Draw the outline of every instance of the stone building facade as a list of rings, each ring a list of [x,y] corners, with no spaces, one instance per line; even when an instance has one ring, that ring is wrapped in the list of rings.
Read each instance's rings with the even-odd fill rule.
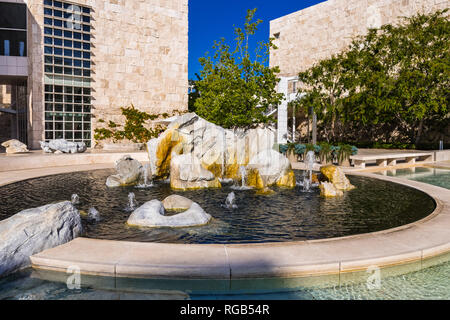
[[[419,12],[428,13],[450,7],[450,0],[329,0],[271,21],[270,26],[270,36],[275,38],[274,42],[278,49],[270,51],[270,67],[279,66],[282,79],[278,88],[279,92],[284,92],[287,98],[278,109],[278,141],[282,143],[286,142],[290,134],[287,128],[288,123],[287,106],[288,101],[295,98],[295,83],[297,74],[307,69],[317,62],[343,50],[349,45],[355,36],[364,35],[369,28],[377,28],[385,24],[397,22],[401,17],[411,16]]]
[[[120,107],[132,104],[140,110],[154,114],[187,109],[188,99],[188,0],[78,0],[68,1],[46,0],[0,0],[2,2],[25,4],[27,11],[27,75],[0,75],[0,84],[13,78],[26,76],[28,95],[28,120],[27,141],[30,148],[39,148],[39,141],[60,138],[76,141],[85,141],[90,145],[93,141],[93,130],[99,126],[98,119],[121,121]]]

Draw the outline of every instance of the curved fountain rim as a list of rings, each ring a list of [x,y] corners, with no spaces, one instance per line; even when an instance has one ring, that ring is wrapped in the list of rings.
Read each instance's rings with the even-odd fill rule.
[[[65,272],[65,266],[74,262],[66,259],[58,259],[62,251],[70,250],[70,246],[90,248],[100,245],[112,246],[133,245],[140,250],[167,253],[169,247],[178,252],[165,257],[159,265],[152,262],[133,262],[132,266],[123,261],[119,264],[115,262],[82,261],[89,258],[83,255],[84,250],[79,251],[81,256],[72,258],[77,262],[81,262],[85,267],[80,273],[107,276],[134,278],[221,279],[242,279],[279,277],[283,278],[320,276],[334,274],[340,275],[351,272],[364,271],[370,266],[376,265],[382,268],[399,266],[427,260],[450,252],[450,234],[442,240],[442,220],[450,227],[450,190],[420,182],[363,172],[347,172],[346,174],[368,177],[404,185],[425,193],[433,199],[436,205],[432,213],[417,221],[394,228],[368,233],[325,239],[277,242],[234,244],[179,244],[139,242],[78,238],[64,245],[44,251],[31,257],[33,268]],[[48,173],[48,168],[42,168],[40,174],[20,179],[15,178],[8,182],[0,183],[0,186],[34,178],[78,171],[88,171],[100,169],[80,166],[74,170],[63,167]],[[331,252],[321,259],[291,261],[298,254],[309,259],[317,253],[311,247],[323,247]],[[418,232],[428,240],[436,236],[435,242],[430,245],[419,242],[415,245],[413,234]],[[396,239],[403,241],[389,243],[388,247],[382,245],[383,237],[402,238],[406,233],[410,233],[411,239]],[[362,252],[351,255],[351,250],[346,250],[346,244],[352,249],[363,247],[375,251],[372,255]],[[190,262],[183,265],[177,265],[176,258],[180,253]],[[214,257],[201,261],[197,255],[205,256],[206,253],[213,253]],[[264,263],[262,256],[272,256],[272,263]],[[113,266],[114,273],[107,270],[106,265]],[[376,249],[367,246],[371,243],[378,244]],[[124,267],[121,272],[117,272],[116,265]],[[111,164],[105,164],[102,169],[111,168]],[[183,251],[196,251],[193,256]],[[277,257],[285,261],[276,261]],[[196,269],[191,270],[186,265]],[[333,250],[334,245],[338,251]],[[200,247],[202,252],[197,252]],[[168,260],[173,259],[173,264]]]

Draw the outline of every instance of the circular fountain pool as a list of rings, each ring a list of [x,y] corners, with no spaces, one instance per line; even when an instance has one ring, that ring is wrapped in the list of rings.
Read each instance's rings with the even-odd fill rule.
[[[346,192],[343,197],[328,199],[320,197],[318,189],[308,192],[302,192],[300,186],[293,189],[275,189],[276,193],[269,196],[257,195],[254,190],[233,190],[231,185],[225,185],[220,189],[209,189],[181,192],[173,191],[166,182],[156,182],[154,188],[140,189],[134,187],[118,188],[108,188],[105,184],[106,178],[115,171],[108,169],[49,176],[32,179],[0,187],[3,201],[0,211],[0,221],[22,210],[64,200],[70,200],[72,194],[77,193],[81,199],[77,209],[88,211],[90,207],[95,207],[100,213],[102,220],[97,222],[84,219],[85,237],[103,239],[154,242],[183,243],[242,243],[291,241],[330,238],[378,231],[396,227],[416,221],[430,214],[435,209],[435,203],[429,196],[418,190],[394,183],[364,177],[352,176],[348,177],[356,189]],[[189,198],[196,202],[214,218],[208,225],[188,228],[139,228],[126,226],[126,222],[130,214],[125,210],[130,192],[135,192],[138,205],[154,199],[162,200],[170,194],[179,194]],[[225,199],[232,190],[236,195],[236,209],[228,209],[224,207]],[[301,179],[301,171],[296,171],[297,180]]]

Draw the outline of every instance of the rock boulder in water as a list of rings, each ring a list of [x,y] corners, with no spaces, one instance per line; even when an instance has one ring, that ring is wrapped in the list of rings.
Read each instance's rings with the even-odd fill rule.
[[[143,168],[142,164],[138,161],[132,158],[128,155],[126,155],[120,159],[116,162],[116,166],[117,174],[109,176],[107,179],[106,184],[109,187],[114,187],[134,185],[138,184],[140,180],[141,176],[143,172]]]
[[[4,275],[29,266],[31,263],[29,257],[44,250],[52,248],[70,241],[82,234],[82,227],[80,215],[77,209],[69,201],[46,205],[41,207],[24,210],[7,219],[0,221],[0,276]]]
[[[240,180],[239,167],[250,165],[257,160],[257,165],[263,162],[262,172],[254,168],[250,174],[255,188],[262,188],[267,184],[277,184],[281,186],[294,187],[293,175],[289,162],[285,156],[272,149],[275,143],[276,131],[268,126],[261,126],[255,129],[243,130],[228,130],[209,122],[193,113],[188,113],[177,117],[170,124],[167,129],[160,137],[150,140],[147,145],[152,172],[156,178],[166,178],[170,176],[174,188],[184,189],[195,188],[219,187],[219,182],[210,179],[201,167],[212,173],[215,178]],[[180,165],[185,159],[177,157],[181,155],[194,159],[195,164],[193,167],[195,171],[190,173],[188,180],[180,178],[182,174],[179,170]],[[281,166],[275,162],[272,169],[271,158],[283,158]],[[179,181],[188,181],[197,183],[183,183]],[[172,172],[173,167],[178,171]],[[270,162],[264,161],[268,157]],[[208,183],[204,181],[215,181]]]
[[[142,227],[186,227],[197,226],[207,224],[212,217],[202,209],[197,203],[193,202],[190,206],[188,210],[174,215],[168,216],[164,215],[164,208],[163,203],[158,200],[151,200],[135,210],[130,216],[127,222],[128,225]]]
[[[205,188],[221,187],[220,181],[214,175],[211,171],[209,171],[202,166],[200,160],[196,158],[193,154],[181,154],[173,157],[170,164],[170,184],[173,189],[183,190]]]
[[[333,165],[329,165],[325,166],[322,166],[320,170],[322,174],[326,177],[328,181],[332,183],[336,189],[340,190],[345,191],[351,190],[355,188],[350,182],[346,176],[341,168]]]
[[[167,197],[162,201],[165,210],[183,211],[188,209],[192,205],[193,201],[185,197],[178,195],[171,195]]]

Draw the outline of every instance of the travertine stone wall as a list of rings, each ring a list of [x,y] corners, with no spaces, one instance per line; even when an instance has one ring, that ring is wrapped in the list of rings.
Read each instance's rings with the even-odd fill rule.
[[[280,66],[281,76],[294,76],[311,66],[315,63],[340,51],[348,46],[355,35],[364,35],[369,27],[379,27],[384,24],[395,23],[402,16],[410,16],[418,12],[426,13],[440,9],[444,9],[450,7],[450,0],[329,0],[319,4],[270,21],[270,36],[279,34],[278,39],[274,40],[279,49],[271,51],[270,60],[270,66]]]
[[[93,110],[92,129],[97,128],[97,119],[120,121],[120,107],[132,103],[141,110],[151,113],[160,113],[175,110],[186,110],[188,103],[188,0],[76,0],[71,3],[92,7],[92,48],[93,80],[92,84]],[[29,144],[34,148],[39,148],[39,140],[44,140],[44,106],[43,97],[44,93],[43,66],[43,0],[28,0],[29,15],[28,22],[29,95],[30,107]]]

